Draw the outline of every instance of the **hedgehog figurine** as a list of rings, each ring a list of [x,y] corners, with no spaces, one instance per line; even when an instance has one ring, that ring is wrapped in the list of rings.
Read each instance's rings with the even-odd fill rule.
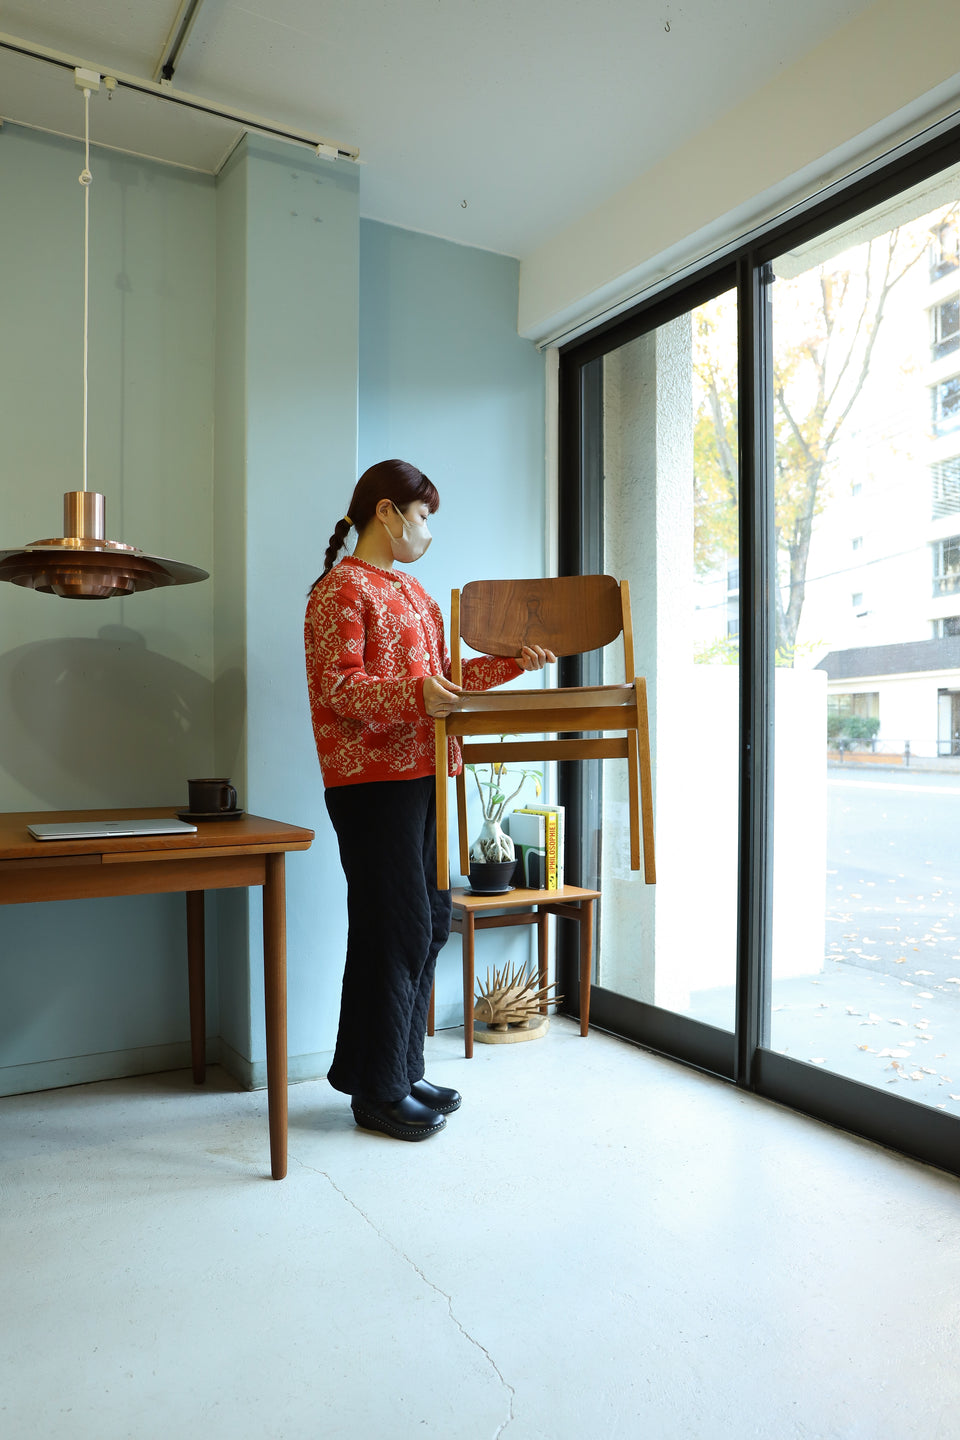
[[[486,1024],[492,1029],[505,1032],[510,1026],[525,1027],[537,1017],[542,1004],[559,1002],[563,997],[549,992],[555,989],[555,982],[539,988],[539,975],[526,976],[526,965],[521,964],[515,967],[504,966],[503,970],[494,969],[492,977],[488,968],[484,987],[480,988],[474,1007],[474,1020]]]

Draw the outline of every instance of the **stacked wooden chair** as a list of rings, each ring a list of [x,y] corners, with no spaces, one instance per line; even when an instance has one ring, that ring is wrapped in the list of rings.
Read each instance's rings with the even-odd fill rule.
[[[436,723],[437,844],[438,885],[449,886],[447,782],[449,738],[460,739],[465,764],[495,762],[626,758],[628,770],[631,869],[643,869],[646,884],[656,883],[646,683],[635,675],[628,583],[603,574],[526,580],[478,581],[452,591],[450,648],[453,680],[462,684],[461,641],[479,653],[517,657],[523,644],[551,649],[559,658],[598,649],[622,637],[626,683],[613,685],[464,692],[456,710]],[[461,872],[469,874],[469,850],[464,772],[456,780]],[[522,735],[557,738],[514,739]]]

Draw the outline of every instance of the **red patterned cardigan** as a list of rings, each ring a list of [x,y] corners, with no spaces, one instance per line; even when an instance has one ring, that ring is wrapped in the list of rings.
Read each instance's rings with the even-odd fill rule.
[[[450,660],[445,646],[441,610],[420,584],[406,572],[388,571],[348,555],[314,586],[308,601],[304,629],[308,687],[314,734],[325,786],[432,776],[435,772],[434,722],[423,706],[423,680],[429,675],[450,677]],[[463,685],[466,690],[490,689],[522,673],[522,667],[511,658],[480,657],[463,662]],[[450,739],[449,774],[462,769],[459,744]]]

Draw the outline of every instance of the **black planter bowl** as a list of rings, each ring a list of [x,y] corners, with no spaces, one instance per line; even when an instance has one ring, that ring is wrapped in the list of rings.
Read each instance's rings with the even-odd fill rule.
[[[482,895],[505,893],[511,889],[517,863],[515,859],[501,862],[481,863],[471,862],[469,870],[469,887],[473,893]]]

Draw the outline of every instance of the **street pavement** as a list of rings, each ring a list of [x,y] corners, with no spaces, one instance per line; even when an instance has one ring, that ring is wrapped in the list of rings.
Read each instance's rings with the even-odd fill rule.
[[[960,776],[873,770],[865,775],[837,767],[828,770],[828,855],[824,895],[797,896],[797,905],[825,903],[826,939],[822,970],[813,976],[777,979],[772,987],[771,1048],[867,1084],[891,1088],[906,1098],[960,1115],[960,858]],[[699,1019],[725,1013],[719,993],[693,998],[692,1012]]]

